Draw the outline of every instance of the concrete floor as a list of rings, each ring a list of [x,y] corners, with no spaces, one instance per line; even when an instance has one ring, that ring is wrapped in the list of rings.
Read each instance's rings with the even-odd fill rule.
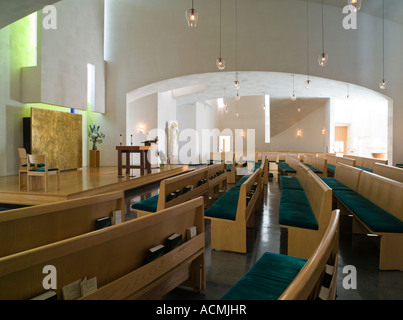
[[[210,221],[205,219],[206,245],[206,290],[200,293],[181,287],[176,288],[163,298],[167,300],[217,300],[248,271],[255,262],[261,257],[264,252],[286,253],[287,233],[281,229],[278,223],[280,192],[277,180],[264,187],[264,203],[262,212],[258,213],[255,220],[255,227],[248,230],[248,253],[244,254],[213,250],[210,247]],[[351,217],[342,216],[340,222],[340,234],[337,300],[403,300],[403,271],[378,271],[379,249],[379,238],[374,236],[356,235],[351,235]],[[154,184],[126,193],[127,209],[132,202],[137,202],[154,195],[158,193],[159,184]],[[342,270],[347,266],[354,266],[357,274],[356,289],[344,289],[343,280],[349,284],[353,284],[349,279],[352,271]],[[127,210],[127,219],[134,218]]]

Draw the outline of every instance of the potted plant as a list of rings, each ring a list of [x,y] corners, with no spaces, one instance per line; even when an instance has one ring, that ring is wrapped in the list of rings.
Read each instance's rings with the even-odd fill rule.
[[[90,139],[90,140],[93,144],[92,150],[97,150],[97,143],[102,143],[104,138],[105,138],[105,134],[99,131],[100,126],[93,125],[89,125],[89,130],[90,128],[88,135]]]

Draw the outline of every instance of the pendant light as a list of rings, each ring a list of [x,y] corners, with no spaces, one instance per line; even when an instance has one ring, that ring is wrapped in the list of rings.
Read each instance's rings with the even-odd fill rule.
[[[325,66],[328,60],[328,55],[329,54],[325,53],[324,46],[324,15],[323,0],[322,1],[322,38],[322,53],[319,55],[318,60],[319,65],[323,67]]]
[[[236,65],[235,70],[236,70],[235,77],[234,85],[237,91],[240,87],[240,83],[238,79],[238,74],[237,69],[238,71],[237,65],[237,61],[238,61],[237,57],[238,49],[238,36],[237,29],[238,31],[237,24],[237,17],[238,15],[237,10],[238,4],[237,6],[238,1],[236,0],[235,6],[236,4],[235,13],[235,23],[236,29],[235,27],[236,46],[235,55],[236,53],[235,64]]]
[[[266,105],[265,92],[263,92],[263,103],[262,108],[265,112],[266,108]]]
[[[382,90],[386,89],[386,84],[384,72],[385,68],[385,57],[384,59],[385,53],[384,55],[385,49],[385,27],[384,6],[384,0],[383,1],[383,25],[382,29],[383,35],[382,34],[383,44],[383,50],[382,48],[383,56],[383,76],[381,81],[379,85]]]
[[[221,17],[221,11],[222,1],[220,0],[220,53],[219,58],[216,60],[216,64],[219,70],[224,70],[225,68],[225,61],[221,56]]]
[[[307,89],[309,89],[311,85],[312,84],[309,76],[310,72],[309,67],[309,4],[308,0],[306,1],[307,11],[307,80],[305,83],[306,90]]]
[[[354,8],[354,12],[356,12],[360,10],[361,6],[362,0],[348,0],[347,3]]]
[[[293,90],[291,98],[292,101],[295,101],[296,99],[294,87],[294,77],[296,76],[292,75],[293,79]]]
[[[187,22],[189,27],[196,27],[198,20],[198,13],[194,8],[193,4],[193,0],[192,1],[192,8],[187,10],[185,13]]]
[[[240,99],[239,93],[237,89],[236,100],[237,101],[241,100]]]

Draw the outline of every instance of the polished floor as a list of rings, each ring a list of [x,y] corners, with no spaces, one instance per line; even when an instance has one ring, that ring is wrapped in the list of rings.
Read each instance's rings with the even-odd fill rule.
[[[185,288],[178,287],[163,298],[169,300],[217,300],[248,271],[251,266],[259,259],[264,252],[286,253],[286,246],[287,236],[285,231],[280,228],[278,221],[280,190],[277,181],[272,181],[264,188],[264,199],[263,210],[257,215],[254,229],[248,229],[248,254],[241,254],[214,250],[210,248],[210,222],[205,219],[206,243],[206,291],[197,293]],[[379,238],[374,236],[358,235],[351,234],[351,218],[343,215],[340,222],[340,238],[338,276],[338,287],[337,300],[403,300],[403,271],[378,271],[379,251]],[[131,203],[140,201],[158,193],[159,184],[152,184],[126,193],[127,219],[133,218],[128,209]],[[351,279],[352,274],[350,265],[356,269],[356,288],[350,288],[355,284]]]

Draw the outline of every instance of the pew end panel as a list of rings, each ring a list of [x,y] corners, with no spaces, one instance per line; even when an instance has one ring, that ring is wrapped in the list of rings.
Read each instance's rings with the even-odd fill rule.
[[[261,179],[261,168],[257,169],[240,187],[238,198],[233,200],[237,202],[237,203],[235,220],[234,220],[205,216],[205,218],[211,220],[211,248],[220,250],[243,253],[247,253],[247,228],[254,226],[254,213],[262,207],[262,203],[260,202],[262,189],[260,186],[262,182]],[[254,187],[255,182],[257,184],[256,188],[252,195],[251,191]],[[247,196],[249,196],[251,195],[250,200],[247,200]]]

